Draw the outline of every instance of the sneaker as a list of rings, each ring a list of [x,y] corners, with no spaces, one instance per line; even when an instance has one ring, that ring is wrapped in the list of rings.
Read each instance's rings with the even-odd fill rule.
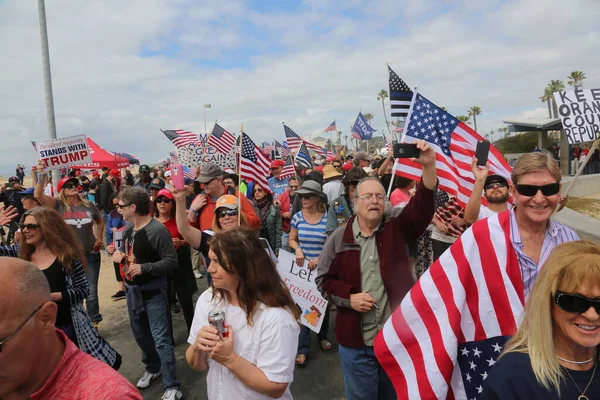
[[[116,300],[114,301],[124,299],[126,298],[126,295],[124,291],[117,291],[113,296],[112,294],[111,299]]]
[[[196,279],[202,279],[203,277],[203,275],[198,271],[194,271],[195,280]]]
[[[165,391],[161,399],[162,400],[179,400],[183,398],[183,394],[182,393],[179,389],[175,388],[170,388]]]
[[[171,310],[173,313],[177,313],[181,312],[181,307],[177,304],[172,304],[171,306]]]
[[[160,371],[156,373],[150,373],[146,371],[137,383],[137,387],[141,389],[148,388],[151,382],[151,381],[157,378],[161,375]]]

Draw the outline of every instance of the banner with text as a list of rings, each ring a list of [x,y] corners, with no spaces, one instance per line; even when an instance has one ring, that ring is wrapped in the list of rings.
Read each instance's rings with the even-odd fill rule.
[[[215,163],[224,169],[229,168],[235,170],[236,162],[235,151],[232,149],[227,155],[220,152],[214,147],[208,144],[208,134],[199,134],[199,139],[202,145],[197,145],[191,144],[183,148],[177,149],[179,161],[183,164],[193,168],[208,163]]]
[[[554,96],[565,134],[570,144],[593,141],[600,136],[600,89],[589,89],[582,90],[555,92]]]
[[[93,162],[92,161],[85,134],[75,136],[60,138],[44,141],[36,141],[34,146],[38,154],[38,158],[44,161],[47,169],[51,170],[63,168],[72,165],[79,165]]]
[[[328,301],[323,298],[319,292],[314,281],[317,270],[308,270],[308,264],[307,260],[302,267],[297,266],[295,255],[284,250],[280,249],[278,258],[279,262],[277,266],[278,271],[282,279],[288,288],[291,295],[297,305],[301,310],[300,322],[312,330],[318,333],[320,329],[327,310]]]

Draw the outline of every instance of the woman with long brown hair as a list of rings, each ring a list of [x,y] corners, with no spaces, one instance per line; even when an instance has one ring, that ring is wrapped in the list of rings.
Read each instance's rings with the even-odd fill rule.
[[[25,213],[21,220],[20,228],[22,233],[22,238],[19,245],[0,247],[0,256],[18,257],[34,264],[44,273],[50,285],[52,300],[58,304],[56,327],[62,330],[81,350],[110,365],[117,370],[121,363],[121,357],[97,332],[83,307],[82,303],[89,292],[89,286],[81,259],[85,265],[84,253],[72,230],[68,227],[63,218],[57,211],[42,207],[37,207]]]
[[[210,241],[209,257],[211,262],[209,270],[213,277],[212,285],[198,300],[191,332],[187,342],[191,345],[186,352],[186,359],[192,368],[199,371],[208,370],[208,399],[224,398],[229,399],[264,399],[271,398],[292,399],[289,386],[293,379],[294,364],[299,330],[297,321],[299,310],[278,273],[274,263],[254,231],[247,228],[234,228],[225,232],[217,233]],[[208,322],[208,314],[218,310],[228,331],[220,332]]]

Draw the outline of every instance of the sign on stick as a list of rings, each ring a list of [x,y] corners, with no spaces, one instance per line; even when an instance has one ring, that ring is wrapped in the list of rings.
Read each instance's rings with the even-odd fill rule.
[[[93,162],[92,161],[85,134],[75,136],[60,138],[44,141],[36,141],[34,147],[38,153],[39,159],[44,161],[47,169],[51,170],[58,169],[72,165],[79,165]]]
[[[582,90],[555,92],[554,96],[565,134],[570,144],[593,141],[600,136],[600,89],[589,89]]]

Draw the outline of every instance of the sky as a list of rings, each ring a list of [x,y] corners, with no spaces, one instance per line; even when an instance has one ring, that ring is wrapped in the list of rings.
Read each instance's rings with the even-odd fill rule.
[[[481,107],[477,130],[483,135],[504,126],[501,121],[516,117],[547,117],[547,107],[538,99],[551,79],[567,80],[569,72],[580,69],[586,73],[585,88],[600,88],[600,8],[596,0],[377,0],[230,0],[222,1],[186,0],[105,0],[101,2],[54,0],[46,2],[47,20],[57,133],[60,138],[84,133],[109,150],[127,152],[150,164],[167,157],[174,147],[159,129],[181,129],[204,133],[204,104],[212,104],[206,111],[206,123],[209,131],[216,120],[228,131],[239,133],[240,125],[257,142],[284,139],[283,121],[300,135],[319,134],[334,120],[346,136],[359,110],[374,114],[373,127],[380,130],[386,128],[382,106],[376,97],[381,89],[389,90],[387,64],[411,87],[418,85],[419,92],[454,115],[464,115],[471,106]],[[37,1],[0,0],[0,149],[0,171],[13,171],[16,164],[34,165],[36,156],[29,141],[49,139],[45,105]]]

